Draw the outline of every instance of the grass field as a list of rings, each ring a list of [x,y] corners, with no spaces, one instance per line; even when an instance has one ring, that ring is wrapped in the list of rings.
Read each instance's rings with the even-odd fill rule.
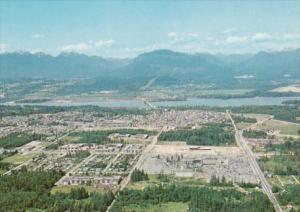
[[[176,202],[167,202],[169,203],[165,203],[157,205],[150,205],[146,207],[137,207],[136,205],[132,205],[134,206],[124,208],[124,211],[128,212],[130,211],[149,212],[183,212],[188,211],[188,203]]]
[[[96,188],[91,186],[81,185],[71,185],[63,186],[65,185],[61,185],[59,186],[54,186],[51,190],[51,194],[53,194],[57,192],[68,193],[70,192],[72,188],[79,188],[83,187],[89,192],[104,192],[108,191],[108,188],[102,187],[98,187]]]
[[[153,185],[158,185],[163,182],[158,179],[158,175],[148,175],[149,179],[148,181],[134,182],[135,183],[130,182],[127,186],[128,189],[132,189],[141,190],[148,186]],[[168,176],[170,180],[163,183],[179,183],[182,185],[198,186],[202,186],[206,183],[204,179],[185,178],[180,177],[176,178],[174,178],[170,176]]]
[[[236,125],[238,129],[244,129],[249,127],[254,123],[250,123],[242,122],[241,123],[237,123]]]
[[[6,162],[14,164],[20,164],[25,162],[31,159],[37,155],[38,154],[31,153],[33,154],[25,154],[27,155],[20,154],[16,154],[12,156],[8,157],[3,160],[3,162]]]
[[[267,121],[262,124],[257,125],[256,128],[258,130],[278,130],[281,135],[290,135],[294,136],[297,135],[297,131],[300,130],[300,125],[298,124],[282,121],[272,119]]]

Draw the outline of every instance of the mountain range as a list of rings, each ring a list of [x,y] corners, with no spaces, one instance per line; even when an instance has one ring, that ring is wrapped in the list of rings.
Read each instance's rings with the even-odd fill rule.
[[[88,82],[96,85],[99,81],[103,84],[116,80],[118,86],[138,81],[142,84],[154,78],[156,84],[193,83],[233,83],[238,80],[244,79],[267,80],[281,80],[285,78],[300,79],[300,49],[277,52],[259,52],[255,54],[238,54],[232,55],[214,54],[191,54],[176,52],[169,50],[157,50],[142,54],[132,59],[107,59],[97,56],[88,56],[83,54],[73,53],[62,53],[57,56],[52,56],[47,54],[41,53],[16,52],[0,54],[0,79],[33,78],[66,79],[73,78],[83,78],[90,81]],[[139,86],[139,83],[135,83]]]

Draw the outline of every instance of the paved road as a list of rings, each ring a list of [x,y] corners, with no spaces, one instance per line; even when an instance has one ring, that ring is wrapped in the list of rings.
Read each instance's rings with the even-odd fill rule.
[[[14,167],[8,171],[3,174],[4,175],[9,175],[11,174],[13,170],[17,170],[21,168],[23,166],[27,166],[31,161],[32,163],[33,159],[30,159],[21,164],[15,167]],[[60,137],[55,141],[50,143],[48,146],[52,144],[56,143],[63,138],[69,135],[71,131],[68,132]],[[42,147],[38,149],[41,153],[47,146],[43,147]]]
[[[146,158],[147,153],[149,153],[157,143],[158,139],[158,138],[162,132],[167,128],[165,127],[163,127],[159,133],[154,137],[152,141],[143,151],[140,157],[131,170],[125,179],[123,180],[122,181],[118,192],[110,206],[108,207],[106,211],[109,212],[114,204],[115,204],[116,198],[117,200],[118,193],[124,189],[130,181],[131,176],[133,172],[135,169],[139,169],[142,165],[144,161]]]
[[[267,195],[274,207],[276,211],[277,212],[282,212],[282,210],[274,194],[273,194],[269,184],[268,183],[257,162],[253,153],[244,140],[243,135],[242,137],[243,130],[239,131],[236,126],[229,112],[227,110],[227,113],[234,127],[236,134],[235,132],[235,136],[237,140],[238,145],[243,149],[247,156],[249,160],[251,166],[256,175],[259,177],[262,187],[264,191]]]
[[[65,177],[70,176],[70,174],[74,173],[78,168],[84,164],[88,163],[89,161],[94,159],[97,155],[95,154],[91,154],[79,163],[70,169],[59,181],[54,184],[58,185],[63,184],[63,179],[64,181]]]

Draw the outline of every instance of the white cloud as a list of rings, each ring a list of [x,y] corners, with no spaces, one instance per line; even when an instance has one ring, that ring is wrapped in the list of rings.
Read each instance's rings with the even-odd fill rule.
[[[76,51],[80,52],[86,50],[92,49],[93,47],[93,46],[87,43],[82,42],[80,43],[67,45],[59,48],[57,48],[61,51]]]
[[[251,40],[254,41],[267,41],[272,39],[273,38],[270,34],[266,33],[256,33],[256,34],[252,36]]]
[[[241,43],[248,41],[248,37],[246,36],[229,36],[228,38],[227,36],[226,42],[230,44]]]
[[[40,38],[44,38],[46,36],[42,34],[35,34],[33,35],[32,36],[32,37],[37,39]]]
[[[108,47],[112,45],[113,45],[114,41],[115,40],[109,39],[111,40],[99,40],[94,43],[94,46],[99,47],[108,46]]]
[[[84,51],[93,49],[103,47],[109,47],[114,44],[114,40],[110,39],[108,40],[101,40],[95,41],[95,42],[91,40],[87,42],[83,42],[75,44],[66,45],[58,48],[59,51],[65,51],[69,52],[71,51],[78,52],[82,52]]]
[[[7,44],[3,43],[0,43],[0,53],[3,53],[8,51],[8,47]]]
[[[282,37],[283,40],[296,40],[300,39],[300,33],[291,33],[293,34],[289,33],[285,33]]]
[[[168,37],[174,40],[178,39],[178,34],[174,32],[171,32],[167,34]]]
[[[42,50],[38,48],[34,48],[36,49],[30,49],[29,52],[33,54],[40,52],[42,52]]]

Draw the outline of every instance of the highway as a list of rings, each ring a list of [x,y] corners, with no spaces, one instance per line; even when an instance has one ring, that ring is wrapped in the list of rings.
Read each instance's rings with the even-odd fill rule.
[[[267,181],[257,162],[255,158],[255,156],[244,140],[243,136],[242,135],[243,131],[242,130],[238,130],[229,112],[227,110],[227,113],[233,125],[235,130],[235,134],[236,140],[239,146],[243,149],[247,156],[250,164],[255,174],[259,177],[262,188],[267,195],[269,199],[273,205],[276,211],[277,212],[282,212],[282,210],[280,206]]]

